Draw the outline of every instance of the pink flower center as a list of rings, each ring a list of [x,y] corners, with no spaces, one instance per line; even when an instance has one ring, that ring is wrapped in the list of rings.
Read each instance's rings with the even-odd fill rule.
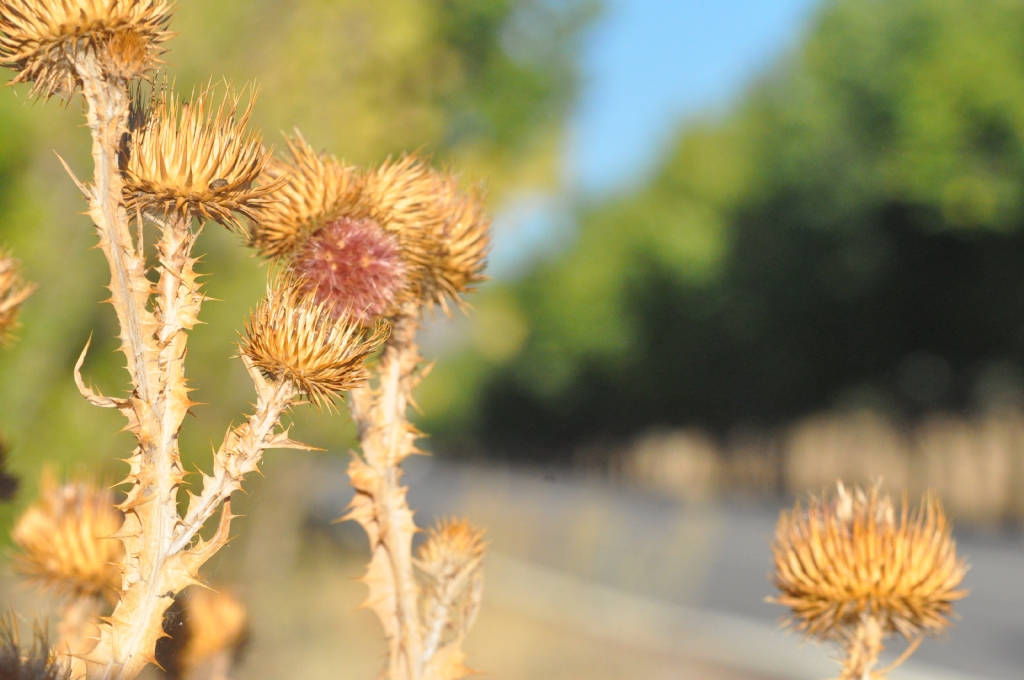
[[[329,302],[339,315],[347,310],[365,324],[392,312],[399,292],[405,283],[407,267],[401,257],[398,240],[372,220],[343,217],[328,224],[314,234],[291,263],[293,271],[307,280],[310,287],[315,287],[316,302]]]

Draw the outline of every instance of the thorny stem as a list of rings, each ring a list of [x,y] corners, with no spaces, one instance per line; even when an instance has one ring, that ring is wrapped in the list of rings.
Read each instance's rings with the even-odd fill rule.
[[[408,421],[407,414],[412,390],[421,378],[417,370],[420,360],[415,337],[418,325],[414,310],[396,319],[389,341],[376,369],[378,380],[376,388],[366,387],[358,388],[351,393],[351,408],[367,465],[374,471],[377,484],[372,496],[377,545],[372,546],[375,552],[383,548],[393,583],[393,612],[377,612],[389,634],[389,680],[419,680],[422,672],[423,633],[419,615],[419,586],[416,579],[412,557],[412,542],[416,529],[406,499],[406,488],[400,485],[401,461],[416,452],[415,443],[418,433]],[[394,620],[384,620],[389,614]]]
[[[143,253],[137,251],[132,243],[127,217],[122,202],[122,181],[118,166],[118,150],[127,128],[129,101],[127,90],[104,79],[100,63],[90,50],[80,55],[77,67],[83,86],[83,93],[88,105],[87,117],[93,140],[92,155],[95,167],[95,183],[90,193],[90,214],[98,230],[101,247],[108,260],[112,275],[111,290],[122,334],[122,339],[134,385],[141,399],[147,400],[150,395],[142,318],[146,315],[145,302],[149,295],[148,282],[144,291],[136,289],[140,277],[144,280]]]
[[[121,598],[108,623],[101,624],[98,644],[85,658],[89,680],[132,680],[154,657],[156,641],[163,636],[162,619],[175,594],[198,579],[198,568],[227,541],[231,517],[228,500],[232,491],[240,488],[242,477],[256,468],[266,447],[298,447],[283,433],[274,434],[281,415],[293,401],[294,389],[286,384],[270,384],[250,367],[258,392],[257,412],[245,423],[229,431],[215,458],[215,477],[204,476],[204,494],[194,498],[184,521],[177,512],[177,490],[184,477],[178,449],[178,432],[190,405],[184,372],[187,332],[196,324],[203,297],[196,280],[191,252],[197,236],[186,217],[155,221],[162,234],[158,249],[160,278],[156,287],[147,279],[140,232],[138,248],[132,242],[129,222],[122,199],[122,183],[117,161],[122,138],[127,132],[128,94],[124,84],[106,78],[94,55],[85,49],[76,63],[88,107],[88,120],[93,140],[94,184],[87,189],[91,214],[112,273],[111,298],[120,322],[122,346],[134,388],[131,399],[111,399],[92,393],[76,375],[82,393],[94,404],[120,409],[138,441],[127,480],[133,485],[121,506],[126,518],[117,536],[125,545]],[[197,540],[197,534],[219,507],[223,507],[219,528],[209,541]]]
[[[877,618],[869,614],[863,614],[855,630],[851,633],[846,645],[846,656],[839,680],[873,680],[883,676],[873,671],[884,648],[883,641],[885,633]]]
[[[275,437],[274,432],[283,413],[288,409],[296,395],[294,388],[290,383],[282,381],[273,388],[269,399],[264,399],[262,390],[254,413],[243,426],[235,429],[225,438],[220,451],[215,457],[213,477],[205,476],[202,493],[192,498],[181,530],[171,547],[172,552],[183,550],[224,500],[228,499],[234,491],[240,489],[244,475],[256,469],[263,449],[273,447],[302,447],[282,437]],[[256,368],[249,366],[255,381],[263,380]]]

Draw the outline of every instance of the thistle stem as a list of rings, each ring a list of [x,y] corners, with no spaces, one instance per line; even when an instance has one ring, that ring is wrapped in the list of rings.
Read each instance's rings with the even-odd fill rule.
[[[873,671],[884,648],[883,641],[885,634],[883,629],[876,617],[869,614],[863,614],[855,630],[847,640],[844,664],[839,680],[873,680],[884,676]]]
[[[364,525],[370,534],[374,557],[368,579],[377,578],[374,565],[385,563],[381,571],[392,582],[381,585],[388,594],[385,607],[374,607],[389,635],[389,680],[419,680],[422,668],[423,632],[419,612],[420,589],[415,574],[412,556],[412,543],[416,528],[406,498],[407,488],[400,484],[402,460],[417,452],[414,444],[419,434],[407,419],[412,390],[420,380],[418,369],[421,360],[416,342],[417,320],[415,312],[410,310],[395,321],[392,334],[376,369],[377,386],[353,389],[350,403],[366,463],[372,472],[373,488],[360,489],[370,507]]]
[[[100,640],[84,659],[89,680],[132,680],[154,658],[156,641],[163,636],[162,619],[175,594],[198,580],[198,570],[228,539],[231,517],[229,495],[240,486],[243,475],[255,469],[265,448],[297,445],[274,431],[296,393],[291,385],[269,383],[250,367],[258,392],[258,410],[247,422],[229,431],[215,459],[215,477],[204,477],[204,492],[183,520],[177,510],[177,493],[184,476],[177,443],[181,424],[191,405],[184,369],[188,331],[195,326],[204,297],[197,282],[192,252],[197,236],[189,216],[176,215],[153,221],[162,233],[157,246],[160,278],[155,286],[147,278],[140,223],[137,247],[133,242],[123,199],[123,185],[117,160],[127,126],[129,96],[123,82],[106,78],[92,52],[85,49],[76,64],[88,105],[88,122],[92,133],[95,181],[87,190],[93,220],[112,273],[111,299],[120,323],[122,344],[134,389],[131,399],[115,400],[96,396],[79,381],[80,390],[96,405],[117,407],[126,417],[139,445],[128,462],[132,468],[126,480],[132,486],[120,507],[126,517],[117,535],[125,546],[121,596],[109,622],[100,625]],[[206,542],[195,537],[220,506],[224,506],[216,533]]]
[[[89,191],[90,215],[97,228],[101,248],[107,258],[112,276],[111,287],[112,298],[122,332],[121,337],[133,383],[140,398],[146,401],[150,393],[145,348],[144,317],[148,314],[146,307],[150,292],[150,284],[145,278],[143,253],[137,251],[132,241],[127,216],[122,199],[122,181],[117,162],[121,141],[126,133],[129,110],[129,97],[125,87],[107,81],[95,56],[90,50],[80,54],[76,67],[83,84],[83,93],[88,106],[87,118],[92,137],[92,155],[94,163],[94,184]]]

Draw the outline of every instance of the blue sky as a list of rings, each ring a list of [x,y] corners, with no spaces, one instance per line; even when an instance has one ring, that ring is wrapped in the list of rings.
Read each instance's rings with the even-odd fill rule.
[[[795,44],[819,0],[605,0],[605,12],[586,40],[583,64],[585,81],[566,155],[566,172],[570,185],[586,192],[600,192],[634,181],[656,162],[658,154],[681,119],[724,106],[743,90],[744,85]]]
[[[557,246],[554,242],[572,233],[571,209],[576,197],[617,191],[639,182],[657,165],[660,153],[682,121],[693,116],[725,109],[743,90],[745,86],[794,46],[820,0],[604,0],[605,11],[585,39],[583,61],[584,80],[580,100],[573,116],[564,155],[565,190],[562,195],[521,197],[500,213],[496,221],[490,271],[497,278],[513,277],[524,269],[537,253]]]

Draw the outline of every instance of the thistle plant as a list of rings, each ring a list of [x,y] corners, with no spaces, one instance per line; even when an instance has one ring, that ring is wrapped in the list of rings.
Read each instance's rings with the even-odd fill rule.
[[[86,480],[58,484],[52,471],[46,470],[43,475],[39,499],[24,512],[15,525],[12,538],[20,551],[15,558],[16,569],[39,587],[54,593],[61,601],[57,651],[80,676],[84,671],[83,663],[73,657],[92,651],[97,631],[95,624],[100,616],[108,615],[116,602],[121,583],[117,565],[123,558],[123,550],[119,540],[106,538],[116,533],[123,521],[123,514],[114,507],[114,494]]]
[[[31,640],[26,644],[22,641],[17,620],[11,612],[0,619],[0,678],[7,680],[61,680],[67,677],[67,668],[50,649],[48,636],[44,628],[37,625],[33,628]]]
[[[249,322],[240,354],[257,391],[254,412],[228,432],[182,515],[176,497],[185,480],[177,442],[182,420],[192,405],[184,365],[189,331],[196,325],[203,300],[193,249],[206,221],[238,228],[241,216],[257,222],[268,208],[268,196],[280,187],[282,181],[260,177],[272,159],[259,134],[246,128],[255,95],[251,91],[247,103],[229,87],[220,99],[208,88],[193,93],[187,106],[165,79],[153,77],[170,30],[171,5],[163,0],[1,0],[0,5],[0,61],[17,72],[14,82],[30,83],[33,97],[69,100],[81,93],[92,138],[93,175],[91,181],[74,180],[83,193],[111,274],[110,299],[117,316],[131,389],[128,397],[107,397],[87,386],[80,373],[88,345],[75,366],[75,380],[82,394],[95,406],[120,410],[138,444],[129,458],[125,499],[117,505],[125,519],[111,536],[122,542],[117,601],[109,618],[99,624],[99,642],[81,658],[89,679],[131,680],[153,659],[165,611],[184,587],[201,582],[200,567],[228,541],[231,523],[230,496],[258,466],[265,450],[272,448],[308,448],[290,439],[280,417],[297,402],[309,400],[322,404],[367,381],[362,359],[379,349],[386,326],[370,329],[339,309],[326,313],[325,306],[302,295],[300,284],[287,277],[272,280],[271,291]],[[141,77],[150,80],[156,93],[150,98],[133,97]],[[155,258],[147,257],[146,224],[156,230]],[[207,539],[199,533],[220,514]]]
[[[230,677],[249,639],[248,614],[243,604],[228,591],[194,588],[185,591],[168,611],[164,627],[169,636],[157,648],[157,660],[169,680],[195,680],[199,678],[210,680],[226,680]]]
[[[938,635],[949,626],[954,602],[966,596],[966,591],[958,589],[968,566],[957,554],[949,525],[938,499],[929,493],[918,508],[911,511],[905,496],[898,513],[895,504],[876,487],[866,493],[858,488],[849,491],[839,482],[836,499],[810,497],[806,511],[798,503],[792,512],[781,513],[772,550],[775,564],[774,583],[781,593],[770,601],[791,608],[790,626],[810,638],[839,644],[844,651],[840,680],[880,679],[913,653],[926,635]],[[875,670],[887,636],[901,634],[910,643],[905,653],[887,668]]]
[[[347,517],[360,523],[369,536],[372,558],[363,580],[369,588],[367,604],[378,616],[388,641],[389,655],[383,676],[395,680],[454,680],[468,674],[460,642],[473,622],[482,591],[481,562],[484,548],[480,531],[463,522],[446,522],[431,531],[417,555],[412,552],[416,527],[401,481],[403,460],[421,451],[415,446],[420,434],[407,418],[414,388],[426,376],[416,338],[422,314],[438,306],[448,313],[481,280],[488,246],[488,222],[480,193],[461,191],[457,177],[434,169],[412,155],[363,171],[312,149],[299,134],[289,140],[290,159],[271,161],[264,182],[288,181],[271,194],[276,200],[250,229],[250,244],[289,273],[297,285],[333,316],[349,316],[365,326],[385,322],[393,329],[372,369],[372,381],[353,390],[349,402],[362,450],[352,456],[348,475],[356,494]]]

